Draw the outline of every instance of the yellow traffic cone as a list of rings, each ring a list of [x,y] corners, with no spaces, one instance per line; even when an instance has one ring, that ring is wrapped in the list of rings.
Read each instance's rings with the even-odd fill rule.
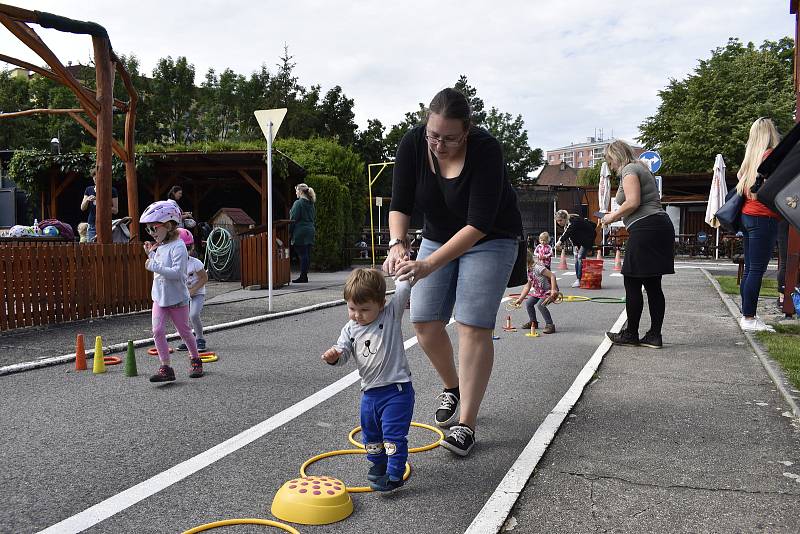
[[[98,374],[105,373],[106,371],[104,359],[104,355],[102,345],[102,340],[101,336],[96,336],[95,348],[94,352],[93,361],[93,373]]]

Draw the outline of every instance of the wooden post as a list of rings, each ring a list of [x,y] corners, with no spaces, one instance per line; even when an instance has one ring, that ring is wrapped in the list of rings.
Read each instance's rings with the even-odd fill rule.
[[[111,243],[112,174],[113,100],[113,71],[110,56],[110,43],[107,38],[92,36],[96,72],[97,102],[100,108],[97,117],[97,130],[96,151],[97,155],[96,182],[96,220],[97,242],[103,244]]]

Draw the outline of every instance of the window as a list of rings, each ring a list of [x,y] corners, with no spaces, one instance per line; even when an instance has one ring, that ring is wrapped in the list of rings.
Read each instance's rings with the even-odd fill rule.
[[[583,151],[579,151],[578,156],[579,157],[581,157],[582,159],[583,155]]]
[[[578,165],[578,168],[583,168],[583,163],[581,160]]]

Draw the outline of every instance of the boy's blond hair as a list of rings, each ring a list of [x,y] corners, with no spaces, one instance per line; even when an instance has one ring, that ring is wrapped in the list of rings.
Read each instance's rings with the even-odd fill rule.
[[[548,232],[544,231],[545,232],[540,233],[539,238],[540,243],[543,240],[547,242],[549,245],[550,240],[550,236]]]
[[[79,235],[84,236],[88,234],[88,228],[89,226],[87,222],[80,222],[77,226],[77,230]]]
[[[370,302],[375,302],[381,305],[385,303],[386,284],[383,273],[377,269],[365,268],[357,268],[351,272],[344,286],[343,296],[345,300],[359,304],[364,304]]]

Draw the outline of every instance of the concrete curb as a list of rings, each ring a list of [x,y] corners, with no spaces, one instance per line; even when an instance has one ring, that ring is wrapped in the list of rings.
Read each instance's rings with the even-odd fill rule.
[[[781,367],[763,350],[753,334],[747,331],[742,331],[749,344],[769,376],[788,405],[790,406],[795,418],[800,419],[800,408],[795,398],[790,392],[786,385],[791,383],[787,379]],[[704,267],[701,271],[706,276],[718,293],[721,299],[728,309],[731,315],[734,319],[740,315],[740,311],[732,299],[722,291],[721,287],[718,282]]]

